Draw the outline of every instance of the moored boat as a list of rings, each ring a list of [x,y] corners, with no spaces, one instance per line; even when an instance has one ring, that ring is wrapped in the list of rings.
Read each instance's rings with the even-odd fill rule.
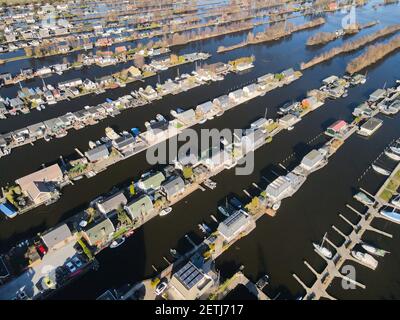
[[[389,151],[387,150],[385,150],[385,155],[391,159],[395,161],[400,161],[400,155],[397,154]]]
[[[360,251],[352,250],[351,253],[352,256],[357,260],[363,263],[371,268],[375,270],[378,265],[378,261],[372,256],[370,254],[361,252]]]
[[[389,176],[391,172],[381,167],[377,166],[373,164],[371,165],[374,171],[380,174],[387,176]]]
[[[333,253],[328,248],[324,247],[324,243],[326,238],[326,232],[322,240],[321,244],[313,243],[313,245],[316,251],[328,259],[330,259],[333,257]]]
[[[393,198],[393,199],[389,202],[393,205],[398,208],[400,208],[400,195],[397,195],[397,196]]]
[[[168,214],[172,211],[172,207],[168,207],[160,211],[159,215],[162,216],[164,216]]]
[[[377,248],[371,245],[364,243],[361,244],[361,245],[363,249],[370,253],[374,255],[383,257],[386,253],[390,253],[389,252],[382,249]]]
[[[400,224],[400,212],[396,211],[393,207],[393,209],[392,211],[385,209],[380,210],[380,214],[388,219],[393,222]]]
[[[115,240],[111,243],[110,248],[116,248],[123,244],[125,241],[125,237],[120,237],[122,238],[119,238]]]
[[[374,204],[374,200],[370,199],[366,194],[362,192],[358,192],[358,193],[354,195],[354,198],[363,204],[369,206],[367,205],[372,205]]]

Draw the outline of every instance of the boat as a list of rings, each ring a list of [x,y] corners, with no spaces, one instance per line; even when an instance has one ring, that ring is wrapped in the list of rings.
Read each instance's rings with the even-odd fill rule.
[[[390,201],[391,204],[398,208],[400,208],[400,195],[398,195]]]
[[[205,118],[203,119],[197,123],[201,124],[204,124],[207,120],[207,118]]]
[[[270,280],[269,276],[266,274],[260,278],[256,283],[256,286],[261,290],[263,290],[264,287],[269,284]]]
[[[171,248],[170,251],[171,256],[175,258],[176,259],[180,258],[181,255],[178,253],[176,249]]]
[[[168,207],[160,211],[159,215],[162,216],[164,216],[168,214],[172,211],[172,207]]]
[[[363,249],[372,254],[378,256],[382,257],[385,256],[386,253],[390,253],[389,252],[382,249],[377,248],[371,245],[364,243],[362,243],[361,246]]]
[[[391,146],[390,149],[390,150],[396,154],[400,155],[400,148],[399,147],[395,147]]]
[[[219,111],[216,115],[218,117],[222,116],[224,114],[224,110]]]
[[[207,234],[207,232],[203,225],[202,224],[198,224],[198,226],[200,230],[201,231],[205,234]]]
[[[375,201],[373,200],[364,193],[362,192],[358,192],[358,193],[354,195],[354,198],[363,204],[367,206],[373,205]]]
[[[272,209],[276,211],[280,208],[281,204],[281,201],[279,201],[273,204]]]
[[[115,240],[111,243],[110,248],[116,248],[123,244],[125,241],[125,237],[120,237],[122,238],[119,238]]]
[[[322,240],[321,244],[312,243],[316,251],[328,259],[331,259],[333,257],[333,253],[327,248],[322,245],[324,244],[326,237],[326,232]]]
[[[89,141],[88,145],[89,143],[89,148],[92,149],[96,147],[97,146],[95,142],[91,141]]]
[[[231,216],[230,215],[230,214],[226,207],[222,206],[218,206],[218,211],[223,215],[227,217]]]
[[[114,140],[119,138],[121,136],[117,134],[111,127],[107,127],[106,129],[105,127],[105,133],[107,137],[111,140]]]
[[[47,135],[45,135],[44,138],[45,141],[48,142],[52,139],[51,136]]]
[[[380,214],[388,219],[393,222],[400,224],[400,212],[396,211],[393,207],[393,210],[391,211],[384,209],[380,210]]]
[[[357,260],[365,264],[373,269],[376,269],[378,262],[374,257],[367,253],[359,252],[361,251],[352,250],[351,253],[352,256]]]
[[[294,126],[290,126],[286,129],[289,131],[293,130],[294,128]]]
[[[39,106],[38,106],[35,108],[39,111],[41,111],[43,109]]]
[[[385,150],[385,155],[389,158],[395,161],[400,161],[400,155],[394,153],[387,150]]]
[[[389,176],[391,172],[385,169],[380,167],[373,164],[372,163],[372,167],[374,171],[380,174],[387,176]]]

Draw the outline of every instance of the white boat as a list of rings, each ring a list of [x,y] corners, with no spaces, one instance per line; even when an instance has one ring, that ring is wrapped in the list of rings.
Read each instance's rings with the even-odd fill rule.
[[[203,119],[197,123],[201,124],[204,124],[207,120],[207,118],[205,118]]]
[[[376,269],[378,262],[374,257],[367,253],[359,252],[361,251],[352,250],[351,253],[354,258],[359,261],[365,264],[373,269]]]
[[[123,244],[125,241],[125,237],[120,237],[122,238],[119,238],[115,240],[111,243],[110,248],[116,248]]]
[[[362,192],[358,192],[358,193],[354,195],[354,198],[363,204],[369,206],[367,205],[372,205],[374,204],[374,200],[370,199],[366,194]]]
[[[48,142],[52,139],[51,136],[47,135],[45,135],[44,138],[45,141]]]
[[[172,211],[172,207],[168,207],[160,211],[159,215],[162,216],[164,216],[168,214]]]
[[[396,154],[400,155],[400,148],[399,147],[395,147],[391,146],[390,148],[392,152],[394,152]]]
[[[386,209],[382,209],[380,212],[380,214],[388,219],[393,222],[400,224],[400,212],[397,211],[396,212],[394,208],[393,209],[392,211]]]
[[[395,161],[400,161],[400,155],[394,153],[387,150],[385,150],[385,155],[389,158]]]
[[[370,253],[374,255],[383,257],[386,253],[390,253],[389,252],[382,249],[380,249],[365,243],[362,243],[361,245],[363,249]]]
[[[390,201],[391,204],[398,208],[400,208],[400,195],[398,195]]]
[[[281,204],[281,201],[279,201],[273,204],[272,209],[276,211],[280,208]]]
[[[315,249],[315,250],[325,257],[329,259],[331,259],[333,257],[333,253],[327,248],[323,246],[326,236],[326,232],[322,240],[321,244],[312,243]]]
[[[39,106],[38,106],[35,108],[39,111],[41,111],[43,109]]]
[[[294,126],[290,126],[286,129],[289,131],[292,131],[294,128]]]
[[[389,176],[391,172],[385,169],[380,167],[373,164],[372,163],[372,167],[374,171],[380,174],[387,176]]]
[[[229,211],[223,206],[218,206],[218,211],[222,214],[227,217],[231,216],[230,215]]]

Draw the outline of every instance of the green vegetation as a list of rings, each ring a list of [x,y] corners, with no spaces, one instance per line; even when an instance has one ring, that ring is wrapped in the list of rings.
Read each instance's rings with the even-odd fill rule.
[[[89,260],[93,260],[94,258],[94,257],[91,251],[87,246],[83,240],[81,239],[83,238],[79,238],[77,241],[82,248],[84,253],[85,253]]]
[[[154,277],[151,281],[151,287],[155,288],[160,282],[160,280],[157,276],[155,279]]]
[[[193,169],[190,167],[184,167],[183,170],[183,175],[185,179],[189,179],[192,178],[193,174]]]

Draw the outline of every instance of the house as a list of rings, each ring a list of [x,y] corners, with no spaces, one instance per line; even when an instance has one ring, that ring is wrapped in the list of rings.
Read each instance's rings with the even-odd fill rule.
[[[180,176],[176,176],[161,184],[161,189],[166,195],[167,199],[170,200],[172,199],[183,192],[185,188],[185,184],[183,180]]]
[[[304,99],[303,99],[301,103],[304,108],[308,108],[312,110],[314,110],[323,104],[323,103],[318,100],[317,97],[313,96],[310,96]]]
[[[22,109],[25,105],[23,101],[18,97],[17,97],[9,100],[9,106],[11,109],[18,110]]]
[[[280,201],[282,199],[291,195],[303,180],[297,175],[290,171],[286,176],[279,176],[272,182],[268,185],[265,191],[266,196],[270,198],[274,202]]]
[[[240,103],[243,99],[244,98],[244,94],[242,89],[238,89],[234,91],[229,93],[229,95],[228,95],[230,99],[233,103]]]
[[[92,80],[89,79],[85,79],[82,84],[82,86],[85,90],[89,91],[94,90],[97,88],[96,82],[95,84]]]
[[[85,152],[85,156],[87,157],[90,162],[95,162],[108,158],[110,153],[106,145],[102,145],[98,146]]]
[[[291,68],[290,68],[286,70],[285,70],[281,73],[285,80],[288,81],[292,81],[296,79],[295,71]]]
[[[16,183],[20,186],[22,193],[27,195],[37,205],[45,202],[51,199],[56,186],[60,184],[63,180],[63,174],[58,164],[54,164],[54,165],[47,167],[28,175],[23,177],[16,180]]]
[[[156,190],[160,188],[162,183],[165,181],[165,177],[162,172],[157,172],[153,174],[139,180],[138,182],[138,186],[141,190],[146,191],[152,190]]]
[[[131,135],[125,136],[127,135],[122,135],[122,136],[118,138],[113,140],[112,143],[113,147],[122,152],[123,152],[129,149],[133,149],[133,148],[135,144],[135,138]]]
[[[266,134],[260,129],[255,129],[257,130],[248,130],[245,135],[241,137],[243,153],[246,153],[250,151],[254,151],[256,149],[264,143],[266,138]]]
[[[217,277],[213,276],[211,268],[208,273],[205,272],[199,268],[191,261],[189,261],[180,269],[174,273],[169,283],[168,295],[171,299],[176,300],[193,300],[197,299],[204,298],[209,295],[211,290],[216,283]]]
[[[332,137],[339,138],[344,138],[346,132],[347,134],[348,130],[348,124],[343,120],[339,120],[335,122],[335,123],[328,127],[324,134],[326,134]]]
[[[229,109],[231,104],[230,105],[230,100],[228,95],[224,95],[214,99],[213,102],[214,105],[223,109],[224,110],[225,110]]]
[[[294,125],[295,124],[301,120],[302,119],[292,114],[288,114],[282,117],[283,118],[278,119],[279,125],[280,123],[283,127],[287,128]]]
[[[129,203],[124,207],[125,211],[129,214],[133,222],[134,221],[138,219],[143,219],[153,208],[153,203],[151,199],[148,195],[142,195],[140,196]]]
[[[300,166],[305,169],[305,170],[310,171],[316,168],[324,161],[324,157],[322,153],[319,151],[315,149],[311,151],[302,159]]]
[[[103,86],[107,86],[115,82],[114,78],[110,75],[106,75],[99,78],[96,78],[95,81],[98,85]]]
[[[386,95],[386,90],[382,89],[376,89],[369,97],[369,99],[371,102],[375,102],[379,100],[384,98]]]
[[[183,111],[178,113],[178,112],[171,113],[175,118],[187,125],[192,124],[196,121],[196,115],[194,110],[193,109],[189,109],[185,111]]]
[[[69,242],[74,238],[67,224],[62,224],[62,225],[55,228],[41,235],[41,238],[43,242],[46,246],[49,252],[51,250],[56,250],[63,247],[63,246]]]
[[[95,221],[88,225],[82,232],[83,237],[87,241],[90,246],[95,246],[99,248],[105,245],[111,240],[113,235],[115,231],[115,228],[110,219],[105,218],[99,221]]]
[[[257,84],[253,84],[255,83],[248,85],[243,88],[243,92],[246,97],[252,97],[256,95],[258,90],[258,88]]]
[[[140,69],[136,68],[135,66],[131,66],[127,71],[129,76],[134,78],[141,77],[142,73],[141,73]]]
[[[106,214],[112,211],[117,209],[122,208],[128,203],[127,199],[122,191],[120,191],[104,199],[103,199],[96,203],[98,210],[104,214]]]
[[[126,52],[127,50],[128,49],[124,46],[119,46],[115,48],[115,53],[118,54],[122,54]]]
[[[254,130],[257,129],[263,128],[264,127],[268,124],[268,120],[267,119],[263,117],[264,118],[261,118],[257,120],[252,123],[251,122],[250,128]]]
[[[47,131],[54,133],[58,132],[60,128],[63,128],[63,122],[58,118],[53,118],[48,120],[47,120],[43,122],[45,126]]]
[[[27,127],[27,128],[29,132],[29,136],[32,138],[39,138],[43,136],[44,136],[46,128],[43,122],[39,122],[41,123],[34,124]]]
[[[211,101],[207,101],[207,102],[201,104],[196,107],[196,112],[197,112],[204,116],[205,115],[206,115],[212,110],[213,106],[212,102]]]
[[[223,74],[229,72],[230,65],[220,62],[218,62],[216,63],[210,64],[203,66],[203,69],[206,70],[211,71],[214,73],[219,74]]]
[[[362,125],[361,126],[358,132],[361,135],[366,136],[370,136],[374,133],[382,126],[383,122],[381,119],[375,118],[370,118],[369,120]]]
[[[141,96],[149,101],[155,100],[158,96],[158,95],[157,91],[153,89],[149,84],[145,89],[141,88],[138,91]]]
[[[222,149],[218,146],[217,147],[213,147],[203,152],[202,158],[204,165],[213,170],[214,169],[229,163],[232,159],[232,155],[228,154],[226,150]]]
[[[81,79],[77,78],[75,79],[69,80],[61,82],[58,85],[59,89],[64,90],[68,88],[72,88],[81,86],[83,82],[82,81]]]
[[[19,143],[23,142],[24,141],[29,137],[29,130],[26,128],[21,128],[23,129],[19,129],[12,132],[12,136],[13,140]]]
[[[246,213],[245,211],[241,210],[237,210],[219,224],[217,229],[219,233],[224,239],[228,243],[240,236],[244,232],[249,231],[250,229],[255,227],[255,223],[251,216]]]
[[[352,113],[355,117],[371,117],[373,112],[373,111],[369,106],[366,102],[363,103],[356,107]]]
[[[257,78],[257,82],[261,84],[264,84],[269,83],[273,81],[274,81],[274,74],[270,73],[266,74],[262,76]]]
[[[340,79],[337,76],[333,75],[329,77],[324,79],[324,80],[321,81],[326,85],[329,85],[334,83],[338,81]]]

